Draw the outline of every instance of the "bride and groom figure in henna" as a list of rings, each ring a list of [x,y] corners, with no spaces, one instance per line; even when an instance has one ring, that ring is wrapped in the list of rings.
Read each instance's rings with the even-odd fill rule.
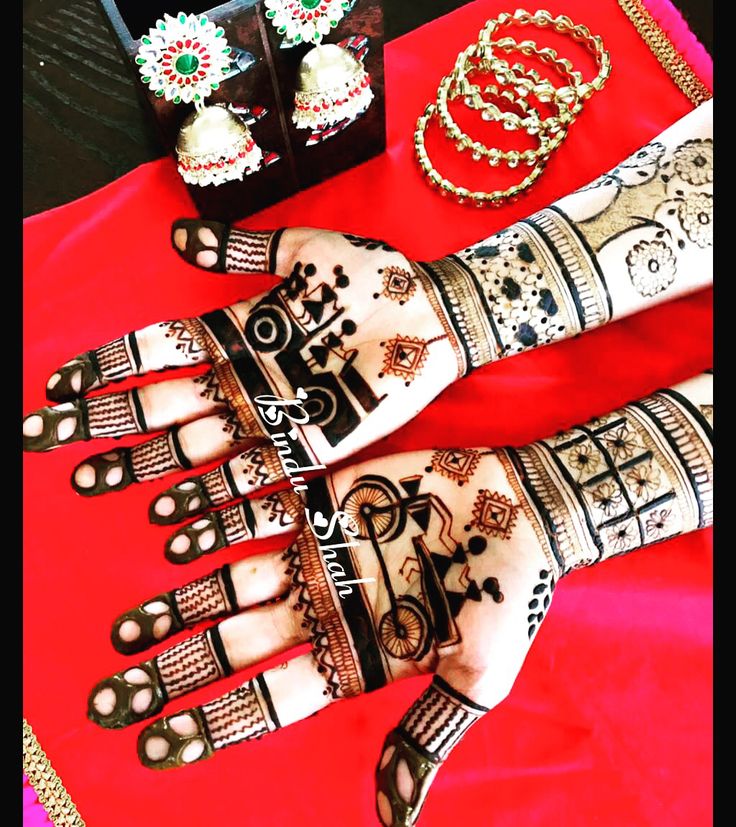
[[[518,449],[465,448],[395,455],[312,480],[299,495],[293,486],[264,498],[254,497],[264,485],[284,481],[286,448],[294,469],[330,466],[406,423],[452,382],[481,365],[567,337],[707,285],[712,279],[712,103],[695,110],[594,183],[482,242],[436,262],[412,262],[383,242],[319,230],[241,231],[211,222],[183,221],[174,224],[173,244],[192,264],[222,272],[274,272],[284,280],[269,293],[202,316],[149,326],[72,360],[52,375],[46,392],[59,405],[29,414],[23,424],[26,449],[45,450],[80,439],[164,431],[152,440],[91,457],[74,469],[73,486],[88,496],[242,453],[161,493],[150,506],[151,521],[168,524],[197,516],[167,540],[166,555],[180,564],[241,540],[301,530],[286,553],[252,556],[149,600],[116,620],[112,640],[121,653],[135,653],[207,618],[233,616],[100,683],[90,694],[89,716],[103,727],[123,726],[150,717],[175,697],[308,640],[313,650],[205,705],[153,722],[139,737],[139,758],[150,767],[180,766],[306,717],[334,700],[372,690],[403,677],[431,672],[437,677],[388,738],[377,770],[377,809],[384,825],[414,823],[436,770],[465,730],[509,692],[562,574],[708,524],[712,521],[712,383],[709,374],[651,396],[563,435]],[[200,377],[168,380],[119,393],[85,396],[109,382],[154,370],[201,363],[211,366]],[[310,421],[287,428],[254,401],[259,397],[298,398]],[[358,587],[339,595],[341,580],[363,580]]]

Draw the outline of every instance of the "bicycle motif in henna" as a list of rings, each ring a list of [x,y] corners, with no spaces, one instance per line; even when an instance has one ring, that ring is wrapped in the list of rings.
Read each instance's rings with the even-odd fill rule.
[[[379,640],[387,654],[401,660],[422,660],[433,644],[441,648],[460,642],[461,638],[455,619],[467,600],[480,601],[485,592],[498,604],[503,601],[497,578],[487,577],[481,586],[467,575],[468,558],[485,552],[488,543],[483,536],[471,536],[466,545],[454,540],[450,533],[452,517],[445,503],[434,493],[420,493],[422,476],[418,475],[398,480],[406,495],[401,494],[394,484],[384,477],[367,475],[359,478],[343,500],[340,509],[351,516],[360,531],[358,538],[370,541],[382,573],[391,608],[378,621]],[[423,532],[411,538],[415,557],[407,556],[398,573],[404,575],[416,565],[421,585],[418,597],[407,592],[397,594],[381,546],[403,534],[409,519]]]

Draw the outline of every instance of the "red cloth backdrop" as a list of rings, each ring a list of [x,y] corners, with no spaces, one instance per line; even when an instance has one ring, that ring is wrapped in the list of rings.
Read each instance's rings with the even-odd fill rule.
[[[25,713],[89,827],[322,824],[349,827],[375,824],[373,772],[384,736],[423,688],[427,678],[401,682],[376,694],[345,702],[259,742],[241,745],[185,770],[155,773],[139,765],[134,748],[140,725],[120,732],[104,732],[85,718],[87,692],[97,680],[129,663],[109,645],[110,621],[137,602],[253,551],[279,547],[279,540],[230,549],[186,567],[173,567],[161,555],[168,530],[149,525],[145,512],[160,482],[91,500],[78,497],[68,484],[72,466],[101,446],[98,442],[25,458]],[[423,825],[599,825],[705,825],[711,822],[711,534],[708,529],[573,575],[563,583],[510,697],[470,733],[439,774],[423,813]],[[567,14],[604,37],[614,67],[606,88],[591,99],[538,184],[516,203],[493,212],[467,208],[444,200],[425,185],[413,161],[412,136],[416,116],[433,96],[438,80],[488,17],[505,9],[498,0],[471,4],[386,46],[389,148],[384,155],[250,218],[243,225],[254,229],[300,223],[384,238],[415,258],[437,257],[488,235],[596,177],[692,108],[613,0],[548,0],[550,12]],[[273,282],[272,277],[223,277],[191,269],[170,249],[168,238],[172,219],[195,214],[171,161],[150,162],[87,198],[27,220],[25,228],[25,410],[44,405],[44,383],[55,367],[77,353],[156,320],[196,314],[261,291]],[[707,290],[571,340],[487,367],[457,383],[411,423],[361,456],[437,446],[522,444],[699,372],[711,365],[711,293]],[[169,712],[213,697],[245,679],[242,674],[172,703]],[[703,58],[702,46],[690,39],[688,53]],[[677,13],[659,1],[659,13]]]

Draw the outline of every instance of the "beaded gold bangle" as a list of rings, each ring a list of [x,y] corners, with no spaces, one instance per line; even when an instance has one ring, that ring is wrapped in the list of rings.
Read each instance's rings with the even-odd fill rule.
[[[425,143],[425,134],[428,123],[437,115],[435,104],[427,104],[423,114],[418,118],[414,135],[415,152],[420,166],[430,184],[439,188],[440,193],[445,196],[451,195],[461,204],[471,201],[478,207],[489,206],[500,206],[504,203],[511,201],[521,192],[530,186],[541,174],[544,168],[544,160],[539,161],[522,181],[504,190],[496,190],[488,192],[480,191],[471,191],[464,187],[458,187],[439,173],[434,167],[427,153]]]
[[[482,111],[493,113],[490,119],[502,121],[504,128],[509,130],[523,129],[539,141],[539,147],[522,151],[514,150],[502,150],[495,147],[486,147],[482,142],[474,140],[461,129],[450,115],[447,103],[461,94],[457,87],[453,87],[453,76],[449,75],[442,80],[438,89],[436,108],[437,117],[448,138],[454,141],[459,152],[469,149],[474,160],[479,160],[482,156],[487,157],[491,166],[496,166],[503,160],[512,168],[522,163],[533,165],[542,157],[549,155],[553,148],[551,140],[545,131],[539,127],[540,119],[537,110],[531,107],[524,98],[518,97],[507,91],[498,94],[517,104],[524,110],[527,117],[522,119],[512,113],[503,111],[492,103],[484,101],[486,108]],[[488,86],[485,91],[490,91]]]
[[[487,21],[481,30],[477,41],[458,54],[452,70],[440,80],[435,103],[429,104],[417,121],[415,132],[415,151],[420,167],[430,183],[444,195],[452,195],[461,203],[471,201],[478,206],[497,205],[514,198],[533,183],[541,174],[550,155],[562,142],[586,99],[603,87],[610,74],[610,57],[600,37],[592,35],[586,26],[577,24],[565,15],[554,16],[545,9],[530,13],[520,9],[511,14],[505,12]],[[435,170],[426,150],[424,136],[429,122],[435,117],[459,151],[469,150],[474,161],[486,159],[492,167],[504,161],[511,169],[523,163],[533,169],[520,183],[504,190],[474,191],[455,185]],[[511,25],[549,27],[585,45],[595,58],[599,74],[587,82],[570,61],[549,47],[539,47],[533,40],[518,41],[509,36],[494,38],[500,30]],[[448,103],[459,98],[470,108],[479,112],[482,120],[499,122],[506,131],[523,130],[539,142],[535,149],[511,150],[489,147],[465,133],[453,118]],[[558,87],[535,70],[501,56],[500,52],[518,52],[526,56],[533,56],[560,75],[564,84]],[[528,101],[530,97],[557,107],[556,114],[545,117]],[[480,85],[471,81],[473,73],[494,74],[498,84]],[[503,109],[486,96],[514,104],[522,113]]]
[[[482,48],[484,56],[492,56],[494,46],[493,36],[498,29],[509,25],[532,26],[540,28],[550,27],[559,33],[569,35],[573,40],[583,43],[595,58],[600,73],[592,80],[585,83],[580,72],[575,71],[571,62],[562,58],[555,58],[566,64],[569,74],[575,81],[574,86],[578,97],[584,101],[596,91],[601,90],[610,74],[611,66],[609,53],[605,49],[601,36],[592,35],[587,27],[581,24],[574,24],[570,18],[564,15],[553,16],[549,11],[541,10],[531,13],[519,8],[513,14],[501,13],[497,18],[488,20],[479,34],[478,41]],[[564,90],[557,90],[548,82],[543,82],[546,91],[556,96]],[[566,88],[563,95],[567,96],[569,92]]]

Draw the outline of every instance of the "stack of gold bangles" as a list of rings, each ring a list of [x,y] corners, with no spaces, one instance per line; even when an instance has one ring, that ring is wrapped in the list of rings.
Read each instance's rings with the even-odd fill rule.
[[[480,33],[477,41],[460,53],[451,72],[442,79],[438,87],[436,102],[428,104],[417,122],[414,139],[417,159],[430,184],[439,188],[441,194],[454,196],[460,203],[472,202],[477,206],[498,206],[528,188],[541,174],[551,153],[561,144],[586,99],[603,87],[610,73],[610,57],[600,37],[592,35],[586,26],[574,24],[568,16],[553,17],[549,11],[539,10],[532,14],[520,9],[487,21]],[[435,116],[458,151],[469,151],[474,161],[485,161],[493,167],[503,163],[510,167],[525,166],[531,168],[523,180],[513,186],[488,192],[470,190],[452,183],[435,169],[425,148],[425,130]],[[518,151],[488,147],[465,133],[458,125],[449,111],[448,102],[460,99],[471,109],[478,111],[482,120],[499,122],[506,131],[523,130],[535,139],[537,147]],[[570,61],[559,56],[553,48],[539,46],[532,40],[518,41],[509,36],[500,36],[500,30],[513,25],[548,27],[584,44],[594,57],[598,68],[598,76],[586,82]],[[563,85],[556,86],[533,69],[518,62],[511,63],[505,56],[510,53],[534,56],[555,71],[562,79]],[[493,75],[498,82],[482,88],[471,79],[476,74]],[[529,100],[534,99],[551,107],[554,113],[544,118]],[[515,106],[516,112],[508,111],[491,101],[488,96],[503,104],[509,102]]]

